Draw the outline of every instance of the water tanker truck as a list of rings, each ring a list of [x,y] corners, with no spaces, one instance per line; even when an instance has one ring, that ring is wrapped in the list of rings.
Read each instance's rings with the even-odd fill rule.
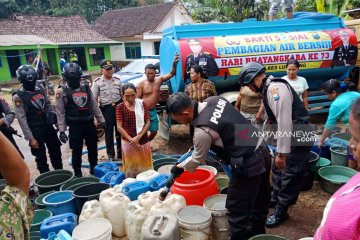
[[[180,59],[177,69],[177,74],[169,82],[170,93],[184,91],[185,85],[190,82],[188,72],[192,64],[197,63],[208,73],[208,79],[215,84],[218,94],[235,103],[240,87],[237,81],[237,77],[240,70],[246,63],[256,61],[263,64],[267,70],[267,74],[279,77],[286,75],[286,62],[291,58],[297,59],[301,66],[298,75],[306,78],[310,89],[309,99],[310,107],[315,106],[324,108],[321,110],[309,111],[313,113],[326,112],[329,103],[320,104],[316,102],[327,101],[325,96],[317,96],[323,82],[333,78],[343,80],[349,77],[357,62],[357,48],[358,40],[353,28],[347,28],[343,20],[331,14],[307,13],[295,13],[292,20],[283,19],[274,21],[259,21],[252,19],[238,23],[211,23],[174,26],[164,30],[160,48],[160,71],[165,74],[171,70],[174,54],[179,53]],[[349,52],[344,51],[345,46],[355,46],[356,50]],[[200,49],[201,53],[199,57],[194,58],[193,52]],[[316,91],[316,96],[312,97],[312,91]],[[315,99],[316,104],[310,105]],[[356,78],[354,83],[358,83]]]

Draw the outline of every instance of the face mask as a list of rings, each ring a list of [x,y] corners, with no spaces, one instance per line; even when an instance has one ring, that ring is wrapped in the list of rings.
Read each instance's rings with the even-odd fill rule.
[[[68,86],[74,89],[76,89],[80,87],[80,83],[79,79],[70,79],[72,78],[68,79]]]
[[[33,82],[29,82],[23,83],[23,88],[28,91],[35,91],[35,87],[36,83],[34,80]]]

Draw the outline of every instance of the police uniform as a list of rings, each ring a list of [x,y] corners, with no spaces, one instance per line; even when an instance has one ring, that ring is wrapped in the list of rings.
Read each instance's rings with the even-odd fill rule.
[[[242,139],[237,138],[236,134],[241,130],[235,126],[240,126],[250,133],[256,130],[228,101],[221,97],[214,96],[208,98],[202,103],[195,103],[193,124],[195,128],[194,137],[194,150],[191,157],[180,164],[184,168],[189,171],[194,171],[207,157],[209,148],[214,151],[224,164],[232,166],[232,174],[227,192],[226,206],[228,213],[231,239],[247,239],[254,235],[265,233],[265,222],[268,211],[268,202],[270,198],[269,185],[270,159],[269,152],[266,146],[262,142],[258,148],[257,144],[260,140],[256,137]]]
[[[90,173],[93,174],[93,170],[97,163],[98,154],[97,149],[97,139],[96,128],[94,122],[94,115],[98,123],[104,123],[105,121],[99,108],[92,94],[89,86],[83,83],[79,88],[73,89],[66,85],[59,89],[56,95],[56,109],[58,120],[59,131],[64,133],[67,124],[69,127],[69,144],[72,151],[72,165],[76,176],[80,177],[82,176],[81,167],[81,160],[84,139],[88,150],[88,158],[90,165]]]
[[[274,217],[287,219],[287,210],[289,206],[295,204],[301,190],[305,177],[309,171],[310,151],[314,142],[296,144],[292,136],[288,134],[277,138],[277,153],[286,154],[286,168],[282,171],[277,168],[275,164],[272,165],[272,181],[273,191],[272,200],[277,204],[274,213],[268,218],[266,226],[270,227],[278,225],[279,221]],[[282,133],[289,132],[294,132],[298,128],[303,131],[311,130],[311,126],[309,122],[309,115],[302,102],[292,87],[285,80],[277,78],[267,80],[264,86],[262,95],[265,109],[268,116],[268,121],[272,124],[277,124],[277,131]]]
[[[110,80],[106,80],[102,77],[95,78],[92,88],[93,95],[95,100],[98,100],[100,107],[100,109],[105,119],[107,126],[105,133],[105,138],[107,153],[109,159],[115,159],[114,140],[114,128],[117,145],[117,154],[118,158],[121,158],[121,136],[117,129],[115,109],[117,105],[121,102],[121,80],[115,76]]]
[[[349,44],[347,46],[343,45],[339,47],[336,48],[334,52],[332,67],[337,66],[345,66],[345,64],[354,65],[356,64],[358,50],[356,46]]]
[[[3,122],[4,122],[2,127],[1,125],[0,128],[1,131],[4,135],[14,146],[18,151],[22,157],[23,159],[24,157],[22,153],[16,143],[13,137],[13,134],[9,128],[15,118],[15,113],[11,111],[10,107],[8,103],[4,98],[0,97],[0,117]]]
[[[70,62],[78,63],[78,56],[75,52],[71,52],[69,55],[69,58]]]
[[[35,86],[35,91],[27,91],[22,87],[13,94],[13,100],[15,108],[15,113],[23,133],[25,139],[29,141],[34,139],[38,142],[39,148],[35,149],[31,148],[31,152],[36,161],[38,170],[42,173],[49,171],[49,167],[47,163],[47,160],[45,144],[46,144],[52,165],[54,169],[62,169],[63,167],[60,148],[61,144],[58,138],[55,130],[52,124],[47,124],[46,119],[46,112],[51,110],[51,104],[45,92],[45,90],[40,84]]]
[[[209,76],[215,76],[219,73],[219,69],[213,57],[210,53],[204,52],[200,52],[200,54],[199,55],[195,57],[193,53],[188,55],[186,58],[186,67],[185,78],[183,79],[190,79],[190,74],[191,66],[195,65],[196,64],[202,67],[205,73]]]

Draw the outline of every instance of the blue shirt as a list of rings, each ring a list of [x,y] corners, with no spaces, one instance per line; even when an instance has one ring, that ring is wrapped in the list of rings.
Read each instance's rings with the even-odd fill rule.
[[[325,128],[330,130],[334,128],[338,120],[340,120],[344,124],[348,124],[351,108],[352,105],[355,100],[360,97],[360,93],[355,91],[351,91],[343,93],[337,97],[331,105],[329,110],[329,114],[325,125]]]

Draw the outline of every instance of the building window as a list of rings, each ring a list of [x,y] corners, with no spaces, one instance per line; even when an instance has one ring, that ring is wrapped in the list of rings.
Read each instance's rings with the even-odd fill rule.
[[[140,42],[135,42],[137,43],[125,43],[125,47],[126,57],[128,59],[137,59],[141,58],[141,47]]]
[[[29,65],[33,64],[33,63],[35,59],[35,50],[33,49],[25,49],[24,51],[26,60],[26,64],[31,64]]]
[[[159,55],[160,43],[161,42],[154,42],[154,53],[155,55]]]
[[[89,48],[90,61],[90,65],[92,66],[96,66],[100,65],[101,62],[104,58],[105,60],[104,48]]]

